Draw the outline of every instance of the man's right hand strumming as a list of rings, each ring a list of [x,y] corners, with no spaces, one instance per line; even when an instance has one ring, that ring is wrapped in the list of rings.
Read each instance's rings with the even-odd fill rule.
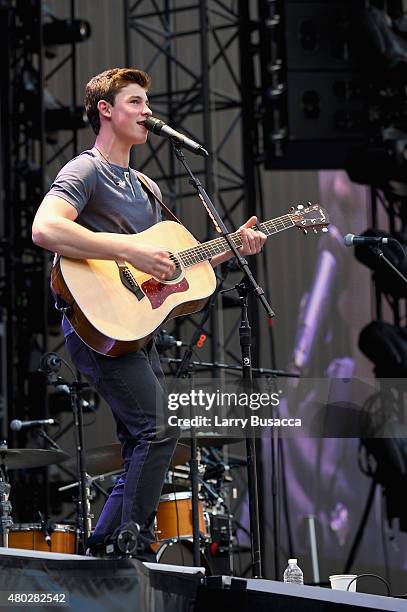
[[[140,247],[138,246],[133,249],[130,247],[128,255],[125,259],[136,268],[161,280],[169,279],[175,271],[176,267],[173,261],[171,260],[168,252],[162,249],[158,249],[155,247],[146,246]]]

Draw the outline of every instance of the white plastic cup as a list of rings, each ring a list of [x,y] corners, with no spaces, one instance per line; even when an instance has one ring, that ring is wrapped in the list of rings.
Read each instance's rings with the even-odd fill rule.
[[[357,575],[352,575],[349,574],[345,575],[332,575],[328,577],[331,583],[331,588],[333,589],[346,591],[349,584],[353,579],[357,577]],[[353,580],[355,581],[350,585],[349,592],[356,592],[356,588],[357,580]]]

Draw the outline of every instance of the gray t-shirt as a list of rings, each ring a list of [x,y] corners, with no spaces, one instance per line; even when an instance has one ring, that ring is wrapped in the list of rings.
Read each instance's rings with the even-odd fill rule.
[[[130,234],[142,231],[161,220],[161,207],[153,197],[149,197],[138,179],[135,171],[115,164],[109,164],[100,158],[90,149],[80,154],[65,165],[58,174],[47,195],[57,195],[72,205],[79,212],[76,222],[93,231],[109,232]],[[157,185],[148,178],[153,190],[160,198],[160,192]]]
[[[79,212],[75,222],[92,231],[131,234],[140,232],[150,227],[161,220],[161,208],[157,201],[145,191],[138,179],[135,171],[115,164],[110,164],[99,158],[93,150],[86,150],[65,165],[58,174],[47,195],[57,195],[73,206]],[[65,335],[74,331],[64,316],[63,327]],[[161,197],[158,186],[148,178],[149,183],[155,194]]]

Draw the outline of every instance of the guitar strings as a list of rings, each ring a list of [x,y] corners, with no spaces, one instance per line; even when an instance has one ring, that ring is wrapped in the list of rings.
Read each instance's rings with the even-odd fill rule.
[[[228,245],[224,237],[220,237],[204,243],[206,245],[201,244],[177,253],[178,254],[170,254],[170,258],[174,263],[179,264],[179,260],[186,266],[198,263],[212,256],[213,254],[222,253],[228,250]],[[268,235],[286,229],[295,225],[291,215],[287,214],[275,219],[259,224],[261,230]],[[231,234],[230,237],[238,248],[242,245],[242,240],[238,231]]]
[[[198,245],[179,253],[181,260],[188,264],[194,264],[215,253],[221,253],[226,251],[228,247],[226,240],[222,237],[206,242],[206,245]],[[294,225],[291,215],[285,215],[272,221],[265,222],[260,224],[260,228],[265,229],[267,234],[273,233],[273,232],[269,231],[268,225],[274,228],[274,233],[290,227]],[[242,245],[239,231],[230,235],[238,248]],[[289,225],[285,225],[284,219],[289,219]],[[199,255],[195,255],[196,252]]]

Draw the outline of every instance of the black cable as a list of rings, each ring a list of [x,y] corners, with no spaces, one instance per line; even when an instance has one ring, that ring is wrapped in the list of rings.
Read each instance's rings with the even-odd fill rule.
[[[388,596],[391,596],[391,592],[389,584],[386,579],[385,579],[378,575],[369,573],[365,573],[367,574],[362,574],[358,575],[350,581],[348,585],[346,590],[349,591],[349,588],[352,583],[361,578],[367,577],[371,577],[375,578],[379,580],[385,584],[388,592],[387,593]]]

